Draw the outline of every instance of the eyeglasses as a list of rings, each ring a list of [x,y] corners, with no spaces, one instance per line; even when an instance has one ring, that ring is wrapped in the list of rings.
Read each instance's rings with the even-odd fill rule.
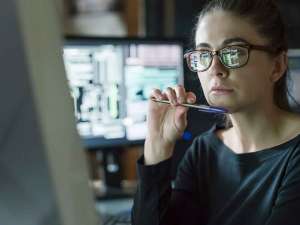
[[[203,72],[209,69],[212,63],[214,55],[217,55],[220,61],[226,68],[233,69],[239,68],[244,66],[248,63],[250,51],[255,50],[263,51],[274,54],[276,52],[271,47],[247,44],[245,45],[235,45],[227,46],[221,49],[216,51],[204,50],[193,50],[188,52],[184,54],[184,58],[186,58],[188,66],[192,72]]]

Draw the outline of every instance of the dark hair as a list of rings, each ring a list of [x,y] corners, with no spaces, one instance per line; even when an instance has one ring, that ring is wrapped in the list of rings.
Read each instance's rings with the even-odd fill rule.
[[[288,48],[286,27],[284,22],[280,11],[275,1],[273,0],[209,0],[206,4],[202,10],[199,15],[197,27],[202,18],[207,14],[215,10],[220,10],[227,11],[235,15],[247,20],[255,26],[259,34],[260,34],[269,41],[269,45],[273,47],[277,55],[278,54],[283,52],[287,52]],[[288,91],[288,71],[286,71],[284,75],[276,82],[274,89],[274,100],[276,105],[281,108],[285,110],[291,111],[288,101],[288,96],[290,95]]]

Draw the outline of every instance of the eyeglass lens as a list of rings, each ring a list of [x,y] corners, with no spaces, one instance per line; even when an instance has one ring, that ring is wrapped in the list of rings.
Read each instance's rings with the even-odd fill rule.
[[[247,63],[248,59],[248,48],[240,46],[233,46],[231,47],[227,47],[223,49],[222,49],[218,52],[219,60],[220,58],[222,64],[228,68],[238,68],[243,66]],[[191,70],[194,71],[199,72],[207,70],[210,66],[212,62],[213,58],[213,54],[211,51],[207,50],[198,50],[191,52],[190,55],[189,54],[187,61]]]

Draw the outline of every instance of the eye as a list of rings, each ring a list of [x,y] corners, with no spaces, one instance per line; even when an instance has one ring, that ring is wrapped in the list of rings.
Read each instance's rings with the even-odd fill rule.
[[[210,53],[207,51],[199,51],[199,54],[201,58],[205,58],[210,57]]]
[[[239,46],[230,46],[221,50],[221,54],[223,63],[231,68],[240,67],[238,66],[244,65],[247,61],[248,57],[248,51],[247,47]]]
[[[224,48],[221,52],[222,54],[227,56],[228,57],[243,57],[247,55],[247,52],[249,50],[245,47],[239,46],[231,46],[233,47],[228,47]]]

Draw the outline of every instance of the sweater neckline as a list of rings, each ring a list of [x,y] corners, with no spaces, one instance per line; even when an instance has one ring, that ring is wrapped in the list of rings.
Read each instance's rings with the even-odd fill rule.
[[[237,153],[232,150],[229,146],[225,145],[223,141],[217,136],[216,132],[219,128],[220,129],[224,127],[219,125],[214,125],[210,131],[212,138],[212,142],[216,149],[221,149],[234,157],[238,160],[240,161],[244,161],[244,160],[248,161],[252,159],[256,161],[259,160],[259,161],[263,161],[271,157],[273,157],[277,155],[282,153],[282,152],[287,150],[290,146],[293,146],[295,142],[299,141],[300,144],[300,134],[299,134],[292,138],[280,144],[270,147],[253,152],[243,153]]]

